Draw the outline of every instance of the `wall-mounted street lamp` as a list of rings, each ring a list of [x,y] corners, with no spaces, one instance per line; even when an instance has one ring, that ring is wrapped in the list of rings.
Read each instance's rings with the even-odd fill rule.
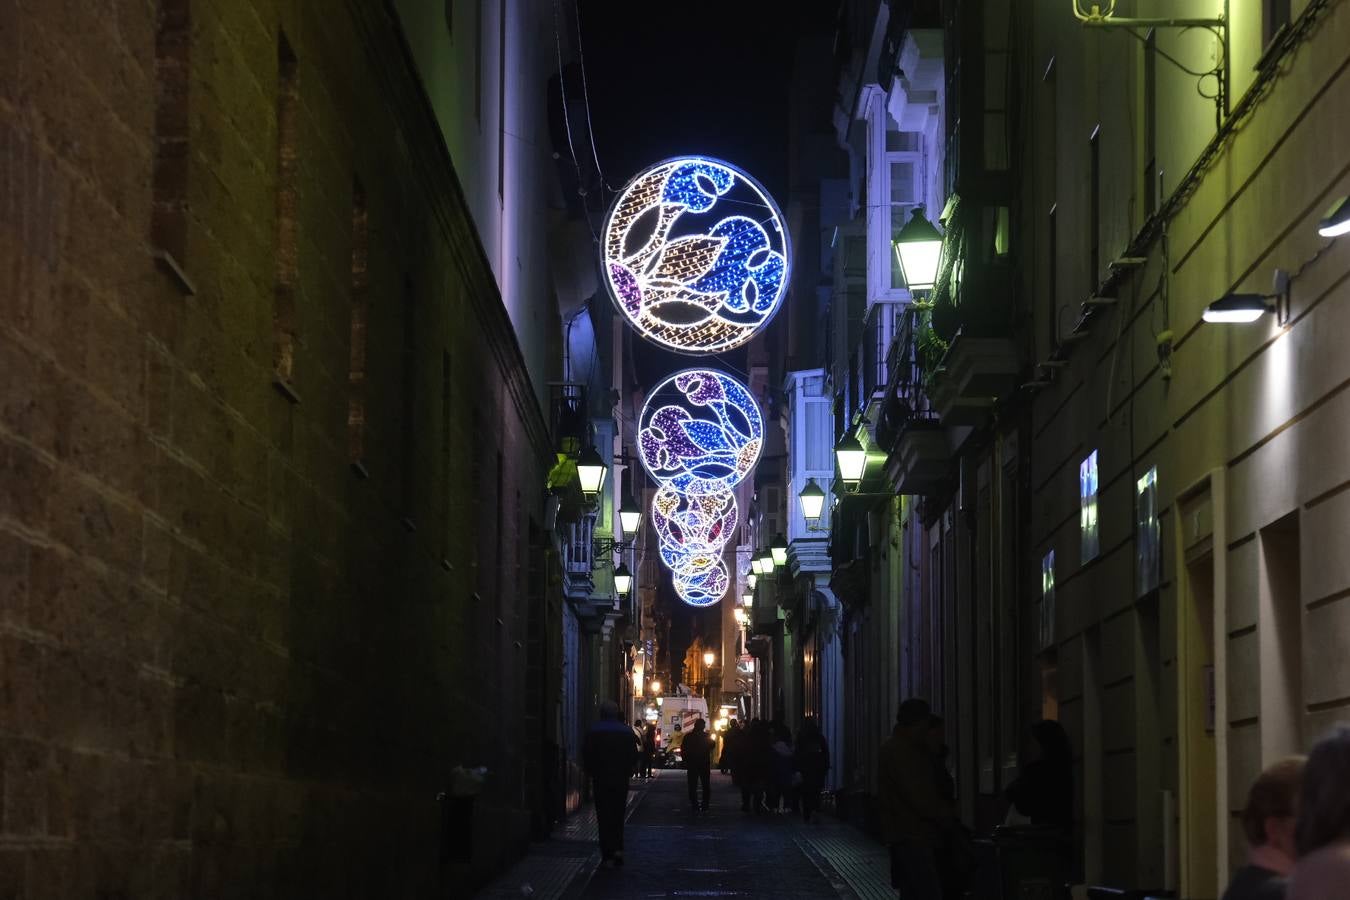
[[[762,568],[761,561],[757,552],[751,558],[750,564],[751,568],[751,577],[757,577],[764,574]]]
[[[1223,324],[1242,324],[1254,322],[1269,312],[1276,313],[1279,324],[1285,324],[1288,318],[1289,274],[1283,270],[1277,268],[1274,279],[1274,293],[1269,295],[1249,293],[1230,293],[1206,305],[1201,317],[1206,323]]]
[[[769,548],[765,547],[760,552],[759,561],[762,575],[769,575],[773,573],[775,567],[772,553]]]
[[[943,235],[925,218],[922,205],[913,209],[910,219],[896,235],[893,243],[894,251],[907,287],[912,291],[921,290],[930,290],[935,286],[943,244]]]
[[[616,591],[620,596],[625,596],[631,591],[632,576],[625,563],[621,563],[614,569],[613,578]]]
[[[1321,237],[1333,238],[1350,233],[1350,196],[1342,197],[1329,211],[1319,223],[1318,232]]]
[[[652,680],[650,683],[650,688],[653,694],[660,694],[661,690],[661,682],[658,680]]]
[[[866,452],[862,445],[852,433],[847,433],[834,449],[840,472],[841,480],[848,486],[857,486],[862,480],[866,465]]]
[[[716,658],[714,653],[712,651],[708,651],[703,654],[703,661],[706,667],[711,667],[714,663]]]
[[[738,625],[743,626],[748,625],[748,615],[740,608],[734,610],[734,618]]]
[[[753,594],[749,592],[745,592],[742,596],[742,606],[747,607],[753,606],[754,598]]]
[[[759,576],[753,571],[746,575],[746,583],[749,590],[754,591]],[[757,559],[751,564],[757,563]]]
[[[817,483],[814,478],[809,478],[805,487],[799,492],[798,497],[802,509],[803,517],[807,523],[808,527],[815,525],[821,516],[826,496],[824,491]]]
[[[594,446],[588,446],[580,455],[577,464],[577,469],[581,490],[589,497],[593,497],[599,493],[607,473],[607,465]]]
[[[625,498],[619,510],[620,525],[622,534],[625,540],[629,540],[637,533],[642,517],[642,510],[630,492]]]
[[[781,567],[787,565],[787,556],[788,548],[784,536],[780,533],[774,539],[770,549],[772,561],[775,568]]]

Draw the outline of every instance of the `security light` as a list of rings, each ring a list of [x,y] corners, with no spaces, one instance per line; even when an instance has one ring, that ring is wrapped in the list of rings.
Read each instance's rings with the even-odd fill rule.
[[[1350,196],[1340,198],[1327,214],[1319,223],[1318,232],[1322,237],[1333,238],[1350,233]]]
[[[1275,309],[1272,299],[1260,294],[1229,294],[1207,305],[1202,315],[1204,322],[1223,324],[1246,323],[1254,322],[1262,316]]]
[[[775,568],[786,565],[787,561],[787,552],[788,550],[785,538],[782,534],[778,534],[775,538],[770,548],[772,561]]]
[[[911,291],[932,289],[935,285],[943,244],[943,235],[925,218],[922,206],[914,208],[910,219],[896,235],[893,243],[895,253],[907,286]]]
[[[581,454],[577,463],[577,468],[580,486],[584,494],[589,495],[598,494],[604,481],[607,470],[607,466],[594,446],[588,446]]]
[[[814,478],[810,478],[806,485],[798,495],[804,518],[808,524],[814,524],[820,517],[824,505],[825,493],[816,482]]]
[[[855,485],[862,480],[866,464],[866,452],[856,437],[851,433],[846,435],[835,447],[835,452],[840,470],[841,478],[845,483]]]
[[[631,588],[632,578],[631,574],[625,563],[621,563],[614,571],[613,576],[615,588],[617,593],[622,596],[628,594]]]

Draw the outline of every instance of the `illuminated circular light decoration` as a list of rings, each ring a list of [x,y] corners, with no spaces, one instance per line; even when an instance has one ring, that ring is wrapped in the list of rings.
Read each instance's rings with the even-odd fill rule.
[[[764,427],[758,405],[746,387],[726,374],[706,369],[690,369],[672,375],[647,396],[639,421],[638,442],[643,467],[656,482],[695,496],[729,491],[752,470],[762,450]]]
[[[719,602],[731,585],[731,576],[723,557],[724,549],[736,532],[739,514],[732,489],[752,471],[762,449],[765,428],[759,408],[746,386],[724,373],[708,369],[689,369],[668,377],[647,396],[639,421],[638,438],[640,457],[645,469],[660,486],[653,499],[652,518],[663,563],[672,571],[674,588],[683,601],[699,607]]]
[[[775,202],[757,181],[733,165],[707,157],[689,156],[662,161],[641,172],[618,194],[605,221],[602,248],[602,266],[612,300],[638,331],[648,339],[679,352],[707,355],[744,345],[772,318],[782,301],[788,283],[789,243],[783,215]]]

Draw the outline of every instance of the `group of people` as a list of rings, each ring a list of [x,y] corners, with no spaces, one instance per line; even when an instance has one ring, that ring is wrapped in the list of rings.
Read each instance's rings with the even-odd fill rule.
[[[807,823],[820,808],[820,800],[830,762],[829,748],[814,718],[806,717],[795,740],[784,722],[753,719],[747,726],[734,721],[725,733],[721,767],[730,773],[741,794],[743,811],[755,813],[799,811]]]
[[[1240,822],[1248,845],[1248,862],[1234,874],[1223,900],[1320,900],[1350,896],[1350,726],[1341,725],[1317,743],[1307,758],[1299,756],[1283,759],[1266,768],[1251,786]]]
[[[964,895],[976,865],[974,843],[958,817],[955,784],[948,767],[944,724],[923,699],[911,698],[900,705],[892,735],[880,747],[878,764],[879,794],[882,833],[890,849],[892,883],[906,900],[936,900]],[[1073,818],[1072,755],[1067,735],[1056,721],[1040,721],[1031,727],[1023,749],[1019,774],[1004,793],[1009,805],[1008,822],[1044,826],[1052,837],[1058,835],[1066,860],[1072,853],[1071,831]]]

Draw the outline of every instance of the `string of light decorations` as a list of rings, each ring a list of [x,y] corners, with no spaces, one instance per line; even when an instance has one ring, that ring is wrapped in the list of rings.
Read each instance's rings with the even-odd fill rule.
[[[640,173],[618,193],[607,215],[600,244],[605,284],[616,307],[647,340],[683,353],[705,355],[741,347],[769,323],[783,300],[789,277],[789,243],[782,211],[751,176],[723,161],[697,156],[663,160]],[[738,529],[739,514],[734,489],[752,472],[762,453],[765,426],[758,404],[746,385],[728,374],[709,368],[691,368],[669,376],[646,396],[638,423],[639,460],[658,486],[651,510],[662,562],[671,570],[675,591],[685,603],[700,607],[719,603],[732,585],[724,550]],[[720,214],[728,205],[755,207],[758,215]]]

